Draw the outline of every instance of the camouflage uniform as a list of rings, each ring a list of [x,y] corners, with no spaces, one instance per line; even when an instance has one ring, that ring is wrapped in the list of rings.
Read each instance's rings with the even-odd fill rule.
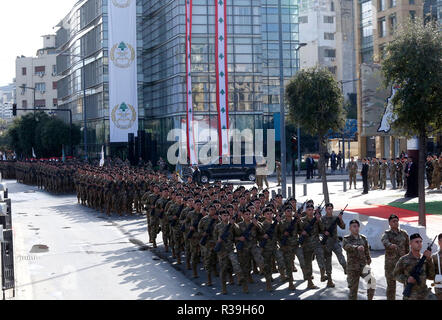
[[[373,189],[378,189],[379,185],[379,163],[375,160],[373,164],[372,172],[373,178]]]
[[[354,185],[355,190],[356,188],[356,177],[358,166],[356,162],[354,161],[350,161],[347,166],[349,174],[349,178],[350,188],[349,186],[350,190],[353,182]]]
[[[393,190],[394,189],[396,189],[396,168],[394,162],[390,162],[389,165],[389,175]]]
[[[331,235],[327,239],[326,243],[323,247],[324,252],[325,264],[326,273],[329,278],[331,278],[332,270],[332,257],[333,251],[342,267],[346,272],[346,262],[345,258],[343,254],[342,248],[338,240],[337,229],[338,225],[343,231],[345,228],[345,223],[341,221],[338,217],[330,216],[332,217],[326,216],[322,216],[321,219],[325,230],[329,229],[336,219],[338,219],[337,224],[335,224],[334,228]]]
[[[325,274],[325,268],[324,253],[319,240],[319,234],[324,232],[324,226],[321,219],[316,221],[311,232],[304,237],[304,241],[302,245],[305,267],[305,271],[304,278],[311,281],[313,272],[312,268],[313,254],[315,254],[318,265],[322,276]],[[314,217],[310,220],[308,216],[304,216],[306,217],[301,218],[300,225],[301,232],[304,231]]]
[[[183,239],[183,235],[180,230],[181,226],[179,219],[180,215],[186,205],[182,204],[180,205],[176,204],[170,208],[168,213],[170,224],[171,240],[171,247],[172,245],[179,263],[181,263],[181,252],[184,246]],[[172,218],[176,215],[176,219]]]
[[[293,262],[295,258],[295,254],[298,257],[300,264],[302,270],[306,270],[305,269],[304,257],[302,248],[298,245],[298,237],[300,229],[300,220],[298,219],[294,224],[294,228],[292,233],[285,237],[284,234],[291,224],[291,222],[285,219],[278,224],[276,229],[277,231],[277,235],[280,245],[280,249],[283,256],[286,273],[289,279],[293,280]],[[285,238],[285,244],[282,243]]]
[[[216,272],[216,268],[217,256],[214,250],[216,243],[216,239],[214,239],[213,235],[216,224],[219,222],[217,217],[212,217],[207,215],[201,219],[198,225],[198,232],[202,235],[208,231],[209,225],[211,225],[207,238],[205,245],[201,245],[201,253],[202,253],[204,269],[209,273]]]
[[[272,239],[267,239],[265,246],[262,249],[262,254],[264,261],[264,269],[263,269],[266,280],[270,281],[272,278],[272,261],[273,257],[276,260],[278,267],[281,276],[285,276],[285,265],[284,258],[280,250],[278,250],[277,237],[274,232]],[[270,228],[272,224],[265,220],[262,224],[262,231],[264,235]],[[276,227],[275,230],[276,233]]]
[[[384,190],[386,189],[386,184],[387,174],[388,164],[384,162],[380,165],[380,188]]]
[[[416,283],[412,286],[410,297],[403,297],[404,300],[424,300],[428,297],[430,290],[426,284],[426,279],[434,279],[435,275],[435,267],[432,260],[426,260],[419,278],[421,283]],[[408,279],[413,269],[417,264],[420,259],[413,256],[412,252],[409,252],[408,254],[401,257],[398,261],[395,267],[394,272],[394,276],[397,281],[403,283],[404,287],[408,282]]]
[[[184,247],[186,259],[187,269],[190,269],[191,251],[190,244],[190,240],[186,238],[189,231],[190,224],[190,220],[187,219],[188,214],[194,209],[191,207],[185,207],[182,211],[179,219],[181,222],[181,227],[183,227],[179,230],[183,230],[182,233],[184,243]]]
[[[241,268],[239,263],[237,257],[234,252],[234,236],[240,236],[239,228],[237,224],[233,224],[230,228],[226,241],[223,241],[220,251],[217,252],[217,254],[220,270],[220,274],[221,282],[224,288],[227,280],[226,276],[231,273],[230,264],[231,264],[234,273],[238,276],[241,272]],[[228,224],[221,222],[215,226],[213,235],[215,240],[218,241],[219,237],[224,233],[225,229]]]
[[[373,164],[374,166],[372,159],[370,162],[369,160],[368,166],[369,164],[368,175],[368,185],[371,190],[373,187],[373,181],[374,169]]]
[[[155,207],[157,208],[156,213],[158,213],[159,223],[161,227],[162,237],[164,246],[165,246],[167,250],[169,246],[169,241],[170,233],[168,219],[166,212],[167,214],[167,204],[171,201],[167,198],[165,198],[161,197],[156,203]]]
[[[400,257],[403,256],[409,252],[409,237],[406,231],[401,229],[397,232],[391,229],[385,231],[382,237],[382,242],[386,250],[385,255],[385,274],[387,285],[386,296],[387,294],[387,300],[395,300],[396,296],[396,282],[395,278],[393,274],[394,269]],[[394,244],[398,247],[395,249],[391,249],[390,246]]]
[[[249,279],[252,268],[251,264],[253,259],[255,264],[259,267],[261,271],[264,270],[264,260],[262,256],[261,251],[257,246],[257,240],[258,236],[262,234],[262,224],[259,222],[257,222],[257,226],[253,226],[250,231],[249,237],[245,240],[243,245],[242,250],[237,250],[238,254],[238,258],[242,271],[244,279]],[[244,220],[238,224],[239,231],[241,235],[246,231],[250,224],[254,224],[250,221],[248,225]]]
[[[433,164],[432,183],[432,187],[438,189],[440,188],[441,177],[442,169],[442,161],[436,159],[431,163]]]
[[[343,242],[343,247],[347,254],[347,279],[349,290],[349,300],[356,300],[359,284],[359,278],[363,278],[367,276],[364,272],[364,268],[371,263],[371,259],[369,249],[368,242],[365,236],[360,234],[356,236],[354,236],[351,234],[344,237]],[[373,299],[375,289],[367,288],[367,295],[369,300]],[[358,249],[359,245],[364,247],[364,252],[360,252]],[[368,281],[371,283],[371,280]]]
[[[201,236],[198,230],[198,225],[200,221],[204,216],[202,211],[198,212],[192,209],[187,215],[186,220],[190,227],[194,227],[195,229],[192,235],[188,241],[189,241],[191,257],[192,267],[195,271],[197,265],[199,262],[200,246],[199,241],[200,243]],[[187,240],[189,234],[190,230],[184,235]]]
[[[403,172],[403,166],[402,162],[398,161],[400,162],[396,162],[395,165],[396,171],[395,169],[396,175],[397,188],[399,188],[403,187],[403,178],[402,180]]]

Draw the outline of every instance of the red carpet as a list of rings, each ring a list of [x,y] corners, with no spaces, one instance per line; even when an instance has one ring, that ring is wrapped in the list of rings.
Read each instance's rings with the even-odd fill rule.
[[[397,215],[400,219],[403,218],[418,217],[418,212],[404,209],[390,206],[386,205],[377,205],[372,207],[364,208],[355,208],[347,209],[347,211],[354,212],[366,215],[371,216],[388,219],[391,214]]]

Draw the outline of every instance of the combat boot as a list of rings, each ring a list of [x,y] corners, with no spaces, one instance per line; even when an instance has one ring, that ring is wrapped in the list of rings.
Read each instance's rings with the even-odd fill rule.
[[[307,288],[310,289],[317,289],[320,288],[315,285],[314,284],[312,280],[308,280],[308,283]]]
[[[179,264],[180,266],[181,262],[181,256],[179,253],[176,258],[177,260],[177,264]]]
[[[222,278],[221,285],[222,289],[221,287],[221,293],[224,295],[228,294],[227,293],[226,281],[223,279]]]
[[[191,270],[190,259],[191,258],[186,256],[186,268],[187,270]]]
[[[156,240],[153,240],[152,244],[153,242],[153,248],[157,248]]]
[[[247,293],[249,293],[247,281],[244,280],[242,286],[243,293],[249,294]]]
[[[249,274],[248,277],[247,281],[249,282],[247,283],[253,284],[251,283],[255,283],[254,282],[253,278],[251,274]]]
[[[240,274],[237,274],[237,277],[238,285],[241,285],[243,279],[242,278]],[[247,282],[246,278],[245,280],[244,278],[244,282]]]
[[[169,252],[169,247],[166,243],[165,248],[165,252]]]
[[[266,279],[266,290],[267,292],[271,292],[272,290],[271,279]]]
[[[368,300],[373,300],[375,291],[375,289],[369,289],[368,288],[367,293]]]
[[[323,282],[327,281],[328,278],[325,274],[325,270],[323,269],[320,270],[321,276],[321,277],[320,281]]]
[[[334,288],[335,286],[335,285],[332,280],[331,275],[328,275],[328,279],[327,284],[326,286],[330,288]]]
[[[289,278],[289,284],[288,289],[293,291],[294,289],[295,291],[295,287],[293,282],[293,278]]]
[[[196,263],[192,263],[193,278],[198,278],[197,269],[197,265]]]
[[[280,273],[280,279],[281,283],[285,283],[287,280],[286,274],[284,269],[281,268]]]
[[[176,257],[176,253],[174,248],[172,248],[172,258],[175,259]]]
[[[211,286],[213,285],[212,282],[212,276],[210,270],[207,274],[207,286]]]

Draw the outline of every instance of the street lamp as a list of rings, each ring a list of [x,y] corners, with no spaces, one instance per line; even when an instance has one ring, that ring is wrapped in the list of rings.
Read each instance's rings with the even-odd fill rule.
[[[21,85],[23,86],[19,86],[22,90],[23,88],[23,93],[24,93],[26,89],[33,90],[33,105],[34,115],[35,113],[36,108],[35,103],[35,94],[36,88],[34,87],[28,87],[25,85]]]
[[[84,137],[84,145],[85,159],[87,162],[88,158],[87,135],[87,125],[86,104],[86,93],[85,72],[85,60],[86,56],[85,56],[63,52],[58,54],[60,55],[74,57],[80,58],[82,61],[82,80],[83,100],[83,107]]]

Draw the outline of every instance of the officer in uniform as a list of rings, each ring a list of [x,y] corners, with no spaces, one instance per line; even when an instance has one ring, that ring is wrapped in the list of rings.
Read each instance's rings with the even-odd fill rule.
[[[382,242],[386,250],[385,255],[385,275],[387,283],[387,300],[395,300],[396,296],[396,281],[393,272],[397,262],[401,256],[403,256],[409,252],[409,238],[408,234],[405,230],[399,229],[399,219],[396,215],[392,214],[389,218],[390,229],[385,231],[382,237]]]
[[[389,162],[388,166],[389,170],[389,175],[392,186],[392,189],[395,190],[396,188],[396,169],[395,164],[393,159],[390,159]]]
[[[435,265],[435,277],[434,281],[435,293],[437,297],[438,300],[442,300],[442,233],[438,235],[439,252],[438,252],[432,256],[434,267]]]
[[[383,190],[387,189],[386,188],[386,184],[387,174],[388,165],[386,159],[387,158],[383,158],[382,160],[382,164],[380,166],[380,188]]]
[[[397,188],[402,188],[403,186],[403,181],[402,177],[403,173],[403,165],[399,158],[396,158],[395,166],[396,170],[395,173],[397,185]]]

